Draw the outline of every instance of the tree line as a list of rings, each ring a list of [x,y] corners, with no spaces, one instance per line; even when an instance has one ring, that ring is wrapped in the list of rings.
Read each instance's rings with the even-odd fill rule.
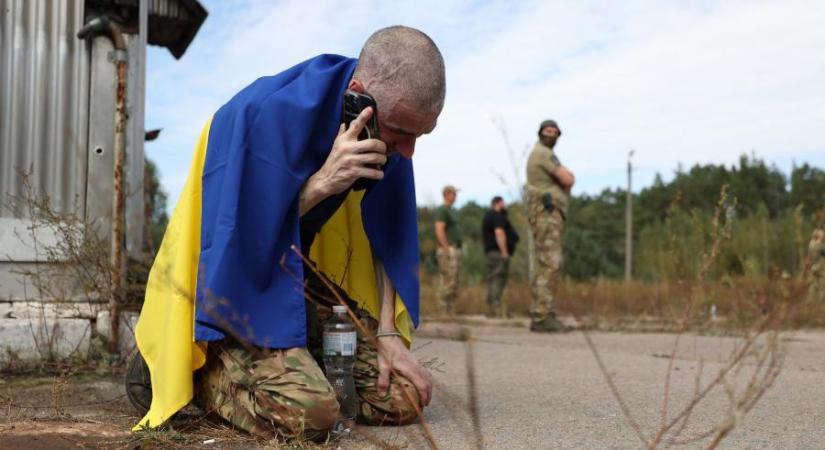
[[[712,241],[714,215],[723,185],[727,186],[728,195],[721,207],[721,219],[731,232],[729,241],[717,260],[712,277],[784,277],[796,275],[801,269],[812,227],[825,221],[825,170],[806,164],[794,167],[789,175],[753,155],[742,155],[737,164],[730,167],[714,164],[696,165],[687,170],[677,167],[672,180],[666,182],[657,174],[653,184],[632,195],[633,209],[634,277],[646,280],[671,280],[691,278],[698,272],[703,253]],[[572,279],[619,278],[624,275],[626,193],[624,189],[610,188],[594,195],[574,195],[571,199],[564,238],[564,274]],[[488,206],[469,201],[456,211],[458,224],[464,240],[463,275],[471,282],[480,281],[484,275],[484,257],[481,245],[481,219]],[[527,250],[527,226],[522,205],[517,202],[507,206],[510,220],[523,239],[511,263],[511,277],[525,280],[528,273]],[[419,234],[421,245],[422,269],[436,273],[433,221],[434,207],[419,207]]]

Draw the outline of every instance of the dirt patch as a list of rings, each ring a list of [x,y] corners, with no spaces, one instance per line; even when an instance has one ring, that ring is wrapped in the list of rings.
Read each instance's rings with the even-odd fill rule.
[[[89,448],[110,448],[110,444],[113,440],[125,438],[129,434],[124,428],[113,424],[97,423],[23,421],[4,425],[0,425],[0,448],[7,449],[66,449]]]
[[[122,380],[118,374],[89,372],[81,373],[64,373],[50,376],[37,374],[6,375],[0,384],[0,448],[13,449],[114,448],[111,444],[114,440],[121,440],[128,436],[130,424],[135,420],[135,415],[125,396]]]
[[[135,419],[134,411],[126,398],[121,375],[87,373],[67,373],[50,376],[30,374],[6,376],[0,384],[0,404],[3,408],[0,412],[0,423],[30,420],[62,420],[69,419],[78,420],[114,422],[124,425]]]
[[[140,418],[126,397],[122,375],[109,373],[78,372],[50,376],[39,374],[4,374],[0,382],[0,449],[121,449],[125,450],[176,449],[310,449],[330,448],[306,443],[291,445],[265,441],[233,429],[216,417],[204,415],[203,411],[190,405],[176,415],[164,429],[132,433],[131,428]]]

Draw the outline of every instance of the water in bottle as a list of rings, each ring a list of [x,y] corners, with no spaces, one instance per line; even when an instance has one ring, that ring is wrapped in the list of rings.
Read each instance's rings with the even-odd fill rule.
[[[347,316],[347,307],[342,305],[334,305],[333,310],[333,316],[324,324],[323,333],[324,362],[327,378],[335,391],[341,410],[342,420],[347,421],[351,425],[356,418],[358,411],[358,402],[355,389],[353,374],[353,367],[356,359],[357,341],[357,333],[354,325]]]

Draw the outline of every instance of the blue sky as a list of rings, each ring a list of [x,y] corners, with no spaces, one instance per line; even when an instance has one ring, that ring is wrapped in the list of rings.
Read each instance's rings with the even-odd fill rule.
[[[211,13],[185,55],[177,62],[165,49],[148,49],[146,128],[165,128],[159,139],[146,145],[147,155],[158,163],[172,209],[185,180],[195,140],[208,117],[237,91],[260,76],[271,75],[322,52],[356,56],[365,38],[379,27],[396,24],[412,25],[428,33],[441,48],[447,67],[447,102],[435,132],[419,140],[414,159],[419,204],[438,203],[443,184],[460,186],[459,203],[470,199],[485,203],[495,194],[510,196],[523,177],[523,153],[533,144],[538,123],[545,118],[556,118],[564,132],[556,148],[560,160],[577,174],[576,193],[596,193],[607,187],[624,186],[627,152],[635,148],[634,188],[648,185],[658,171],[667,179],[680,162],[685,168],[697,163],[735,163],[742,153],[754,153],[788,172],[794,162],[825,166],[825,7],[822,1],[534,1],[326,1],[200,0]]]

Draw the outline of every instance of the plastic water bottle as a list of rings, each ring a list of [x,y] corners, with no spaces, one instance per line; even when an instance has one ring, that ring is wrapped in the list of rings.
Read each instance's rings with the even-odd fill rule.
[[[347,316],[347,307],[342,305],[334,305],[333,309],[334,315],[324,324],[323,333],[324,362],[327,378],[335,391],[341,410],[342,421],[355,421],[358,411],[358,402],[355,389],[353,374],[353,367],[356,359],[357,341],[357,333],[354,325]]]

